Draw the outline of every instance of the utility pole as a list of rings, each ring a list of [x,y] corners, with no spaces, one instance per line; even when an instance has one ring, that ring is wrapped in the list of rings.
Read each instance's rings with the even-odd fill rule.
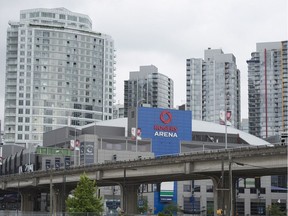
[[[221,196],[222,198],[221,203],[222,201],[221,205],[221,209],[223,210],[225,209],[224,200],[224,189],[223,191],[224,187],[224,160],[222,157],[221,166],[221,190],[222,188],[221,192]]]
[[[50,167],[50,215],[52,216],[53,214],[53,185],[52,182],[53,184],[52,175],[52,170]]]
[[[123,181],[124,179],[123,186],[123,204],[124,212],[128,213],[127,212],[127,209],[126,206],[127,208],[126,204],[127,206],[126,201],[126,194],[127,196],[126,191],[126,168],[124,168],[124,177]]]
[[[232,171],[232,161],[231,156],[229,151],[229,180],[230,196],[230,216],[234,215],[233,214],[233,186]]]
[[[138,152],[138,114],[139,108],[138,108],[141,102],[145,100],[143,99],[139,99],[141,100],[137,101],[136,108],[136,121],[135,126],[136,124],[135,131],[135,136],[136,140],[135,142],[136,148],[136,152]]]
[[[227,141],[227,103],[226,105],[227,101],[226,88],[227,83],[226,85],[226,69],[225,71],[224,78],[225,76],[224,80],[225,84],[224,82],[224,112],[225,118],[224,116],[225,120],[224,122],[225,124],[225,148],[226,150],[228,146]]]
[[[19,182],[20,181],[18,178],[18,186],[17,190],[18,188],[17,195],[17,216],[18,216],[19,200],[20,195]],[[20,203],[21,203],[21,202],[20,201]]]

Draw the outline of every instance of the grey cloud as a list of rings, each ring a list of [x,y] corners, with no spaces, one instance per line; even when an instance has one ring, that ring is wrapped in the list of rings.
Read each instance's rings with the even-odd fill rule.
[[[5,2],[0,9],[0,119],[3,120],[4,86],[6,39],[6,32],[8,20],[19,20],[19,10],[40,7],[46,8],[65,7],[71,11],[88,14],[93,22],[93,30],[111,35],[115,41],[117,52],[117,96],[116,101],[123,101],[123,81],[129,77],[129,71],[138,70],[140,65],[153,64],[158,67],[160,72],[174,79],[175,87],[175,106],[185,102],[185,58],[203,58],[205,48],[222,48],[225,53],[232,53],[236,56],[238,67],[241,71],[242,93],[242,116],[247,118],[247,71],[246,60],[250,58],[250,53],[254,51],[257,42],[287,40],[287,0],[272,1],[268,0],[221,0],[217,1],[213,0],[137,0],[83,0],[80,4],[78,0],[47,1],[27,0],[28,1],[14,0]]]

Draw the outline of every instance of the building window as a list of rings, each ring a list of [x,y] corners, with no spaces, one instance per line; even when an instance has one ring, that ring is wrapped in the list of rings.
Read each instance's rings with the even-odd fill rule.
[[[214,215],[214,202],[212,201],[207,201],[207,215]]]
[[[64,14],[59,14],[59,19],[64,19],[65,20],[66,19],[66,15]]]
[[[207,185],[206,188],[206,192],[213,192],[213,186],[211,185]]]
[[[191,192],[191,185],[190,184],[188,185],[184,184],[183,187],[183,192]]]
[[[68,15],[68,20],[75,21],[77,21],[77,17],[75,16]]]
[[[199,198],[197,198],[192,196],[190,197],[184,197],[183,202],[184,202],[184,206],[183,207],[184,211],[194,214],[200,215],[200,202]]]
[[[251,202],[250,209],[251,215],[266,215],[266,210],[265,212],[266,207],[265,206],[265,202]]]
[[[21,14],[20,18],[23,19],[25,19],[26,18],[26,14]],[[25,34],[25,30],[22,30],[21,33],[22,34],[23,34],[22,31],[24,31],[24,35]]]
[[[281,193],[286,192],[287,194],[287,190],[283,190],[287,188],[287,175],[282,175],[284,176],[271,176],[271,192],[277,193]]]
[[[33,12],[29,14],[30,18],[39,17],[39,12]]]
[[[53,13],[45,12],[41,12],[41,15],[42,17],[55,18],[55,14]]]
[[[200,185],[195,185],[193,189],[194,192],[201,192]]]
[[[237,211],[236,215],[245,215],[245,207],[244,202],[237,202],[236,205],[236,211]]]
[[[18,136],[18,140],[22,140],[22,134],[18,134],[17,138]]]

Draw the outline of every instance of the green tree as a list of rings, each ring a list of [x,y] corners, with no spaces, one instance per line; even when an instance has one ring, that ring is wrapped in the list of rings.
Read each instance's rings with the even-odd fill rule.
[[[169,203],[167,206],[166,204],[163,210],[164,215],[167,215],[172,216],[174,214],[178,214],[176,213],[180,210],[179,209],[176,203],[173,202]]]
[[[283,216],[285,215],[283,211],[281,211],[280,206],[276,204],[272,204],[271,206],[268,206],[267,211],[268,211],[268,215],[271,216]]]
[[[139,206],[139,203],[138,206],[138,213],[143,214],[147,212],[148,212],[148,201],[146,197],[141,197],[141,201],[142,199],[143,204]]]
[[[97,197],[97,190],[96,181],[90,180],[84,172],[80,177],[80,181],[78,182],[77,186],[72,194],[67,198],[66,203],[66,209],[68,213],[89,213],[89,216],[92,215],[100,215],[102,214],[104,210],[103,206],[102,199],[101,197]]]

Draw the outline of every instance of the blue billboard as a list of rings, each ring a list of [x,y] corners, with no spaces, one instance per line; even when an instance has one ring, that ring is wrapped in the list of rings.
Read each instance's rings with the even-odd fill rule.
[[[180,153],[180,147],[181,141],[192,141],[192,111],[187,111],[157,108],[139,107],[138,110],[138,127],[141,132],[141,138],[147,138],[152,140],[152,151],[156,156],[176,154]],[[167,182],[161,184],[160,191],[154,192],[154,206],[156,210],[155,213],[157,213],[163,210],[164,204],[171,201],[177,203],[177,182]]]
[[[171,154],[175,154],[180,153],[180,141],[192,141],[192,115],[191,111],[187,111],[167,109],[156,108],[138,107],[138,126],[141,130],[141,138],[148,138],[152,140],[152,152],[157,156]]]

